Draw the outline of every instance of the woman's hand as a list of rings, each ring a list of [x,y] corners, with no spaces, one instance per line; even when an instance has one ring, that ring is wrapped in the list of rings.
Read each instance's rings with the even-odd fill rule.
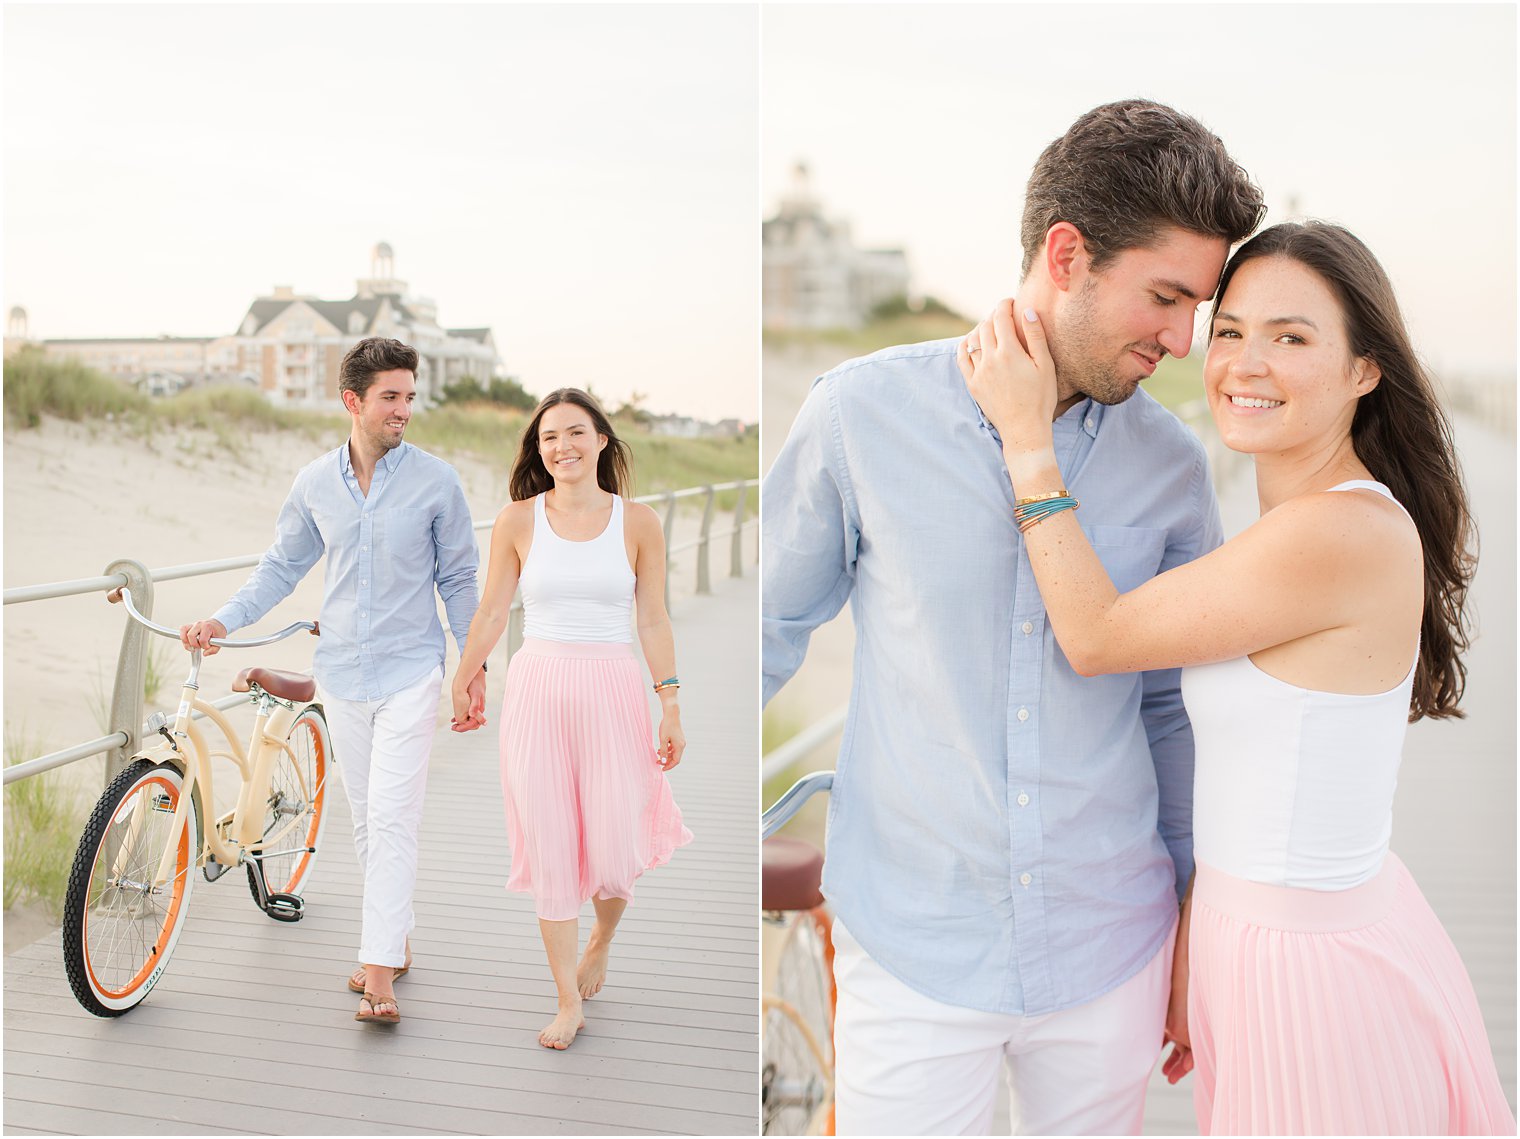
[[[666,708],[662,716],[659,731],[659,745],[658,752],[660,765],[664,771],[668,771],[679,764],[686,746],[686,740],[680,721],[679,710],[672,706]]]
[[[479,729],[485,725],[485,674],[483,670],[477,670],[475,677],[463,684],[461,676],[457,673],[451,689],[453,712],[450,729],[455,732],[466,732]]]
[[[971,394],[1001,436],[1005,452],[1040,452],[1052,447],[1052,423],[1058,401],[1055,369],[1039,318],[1030,307],[1016,314],[1014,300],[1006,299],[997,304],[990,315],[961,342],[956,358]],[[1020,342],[1015,320],[1022,326],[1029,348]]]

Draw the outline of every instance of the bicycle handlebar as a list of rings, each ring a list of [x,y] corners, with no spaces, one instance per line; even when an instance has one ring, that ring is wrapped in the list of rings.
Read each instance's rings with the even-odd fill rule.
[[[803,805],[813,794],[830,790],[834,777],[834,771],[812,772],[795,783],[769,808],[762,815],[762,839],[769,838],[794,817]]]
[[[264,646],[281,640],[299,631],[307,631],[319,636],[319,624],[315,622],[297,622],[278,632],[262,638],[247,640],[234,640],[223,638],[212,638],[210,644],[219,648],[247,648]],[[107,592],[107,600],[113,603],[122,602],[133,619],[155,633],[179,641],[182,637],[178,630],[160,625],[140,613],[133,603],[130,589],[125,586]]]

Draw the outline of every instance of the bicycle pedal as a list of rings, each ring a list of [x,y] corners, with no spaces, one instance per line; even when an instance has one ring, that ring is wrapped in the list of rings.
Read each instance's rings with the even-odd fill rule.
[[[264,910],[270,917],[280,921],[291,922],[299,921],[304,915],[304,902],[302,898],[293,894],[278,892],[268,894]]]

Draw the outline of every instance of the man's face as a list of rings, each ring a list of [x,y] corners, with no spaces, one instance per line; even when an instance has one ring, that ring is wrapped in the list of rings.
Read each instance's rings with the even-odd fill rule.
[[[1073,273],[1073,286],[1055,316],[1048,339],[1062,390],[1089,396],[1102,404],[1117,404],[1129,399],[1165,355],[1186,356],[1192,344],[1196,309],[1212,297],[1228,253],[1228,242],[1169,226],[1151,245],[1121,251],[1096,273],[1084,266]]]
[[[404,368],[376,373],[363,399],[347,394],[344,400],[352,415],[355,429],[361,437],[376,447],[389,450],[399,446],[411,414],[416,391],[414,374]]]

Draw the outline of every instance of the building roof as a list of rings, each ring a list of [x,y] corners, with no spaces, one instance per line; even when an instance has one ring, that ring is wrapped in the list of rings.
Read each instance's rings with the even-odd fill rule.
[[[445,330],[450,336],[469,339],[484,343],[488,341],[492,331],[488,328],[450,328]]]

